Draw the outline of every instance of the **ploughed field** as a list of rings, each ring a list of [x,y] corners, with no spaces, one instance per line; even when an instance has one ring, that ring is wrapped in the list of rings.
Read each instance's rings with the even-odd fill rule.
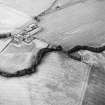
[[[0,69],[6,72],[10,73],[14,73],[19,70],[21,72],[24,68],[28,68],[32,63],[37,71],[32,73],[31,75],[18,76],[13,78],[9,77],[6,78],[6,74],[1,74],[5,77],[0,76],[0,105],[105,105],[105,56],[104,49],[98,53],[93,50],[96,47],[104,46],[105,36],[104,37],[105,32],[104,27],[105,29],[105,18],[104,14],[105,6],[104,8],[105,2],[103,1],[94,0],[92,1],[88,1],[82,2],[68,6],[62,9],[58,8],[57,11],[51,12],[50,14],[40,17],[40,21],[38,24],[43,27],[43,31],[37,34],[36,35],[36,39],[32,43],[28,44],[23,43],[23,42],[18,45],[11,43],[7,48],[0,56]],[[13,23],[11,18],[4,18],[4,24],[8,19],[6,27],[10,25],[12,28],[8,31],[14,30],[14,26],[18,27],[23,20],[26,22],[32,18],[27,15],[15,12],[9,10],[11,14],[8,15],[13,18]],[[69,54],[75,57],[68,56],[68,51],[78,45],[89,46],[91,47],[82,47],[78,50],[71,54]],[[51,47],[55,47],[53,46],[61,45],[64,50],[56,50],[52,49],[50,52]],[[24,8],[23,11],[27,13],[32,15],[28,10]],[[18,15],[20,20],[19,19],[15,25],[15,19],[17,19],[16,15]],[[50,4],[42,3],[43,7],[42,9]],[[43,55],[44,50],[40,50],[48,47],[50,48],[45,50],[46,54]],[[41,58],[41,62],[37,66],[33,64],[36,63],[37,63]],[[37,56],[39,51],[40,51],[42,55]],[[37,1],[38,6],[42,4]],[[61,4],[66,3],[61,0]],[[13,7],[19,10],[15,5]],[[74,59],[74,57],[82,59]],[[32,13],[35,12],[32,8]],[[35,7],[35,11],[38,9]],[[7,16],[8,14],[2,14]],[[5,24],[3,28],[5,30]],[[8,11],[3,8],[6,12]],[[10,19],[12,22],[9,23]],[[1,16],[1,21],[3,18]],[[3,39],[2,41],[0,43],[3,43]],[[9,5],[11,4],[6,3]],[[22,7],[21,6],[20,11]]]

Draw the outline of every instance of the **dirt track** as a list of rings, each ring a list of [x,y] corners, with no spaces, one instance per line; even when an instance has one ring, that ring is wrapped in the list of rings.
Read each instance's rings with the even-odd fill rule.
[[[64,54],[55,52],[56,53],[50,53],[46,56],[41,65],[38,66],[38,70],[37,74],[33,74],[32,76],[27,76],[20,78],[15,78],[11,79],[7,78],[8,79],[0,78],[0,104],[3,105],[82,105],[82,101],[83,101],[83,105],[104,105],[105,103],[104,101],[105,97],[105,89],[103,88],[105,83],[104,74],[105,76],[105,69],[104,64],[105,61],[104,56],[105,54],[103,53],[98,54],[86,51],[80,52],[79,52],[83,58],[83,62],[79,62],[70,58]],[[76,45],[81,44],[101,44],[105,41],[104,38],[104,31],[105,27],[104,18],[104,2],[96,3],[92,4],[89,2],[86,4],[80,4],[70,7],[46,16],[42,18],[41,19],[40,25],[44,27],[44,31],[36,36],[39,37],[37,38],[46,40],[48,43],[53,44],[61,44],[66,48],[70,48]],[[18,47],[15,51],[20,51]],[[21,46],[21,51],[24,51],[22,47]],[[29,12],[29,14],[31,10],[30,9],[27,13]],[[19,8],[23,8],[21,6],[21,4]],[[26,9],[23,11],[27,11]],[[23,52],[20,53],[24,54]],[[29,47],[28,44],[27,47]],[[33,52],[35,55],[34,51]]]

